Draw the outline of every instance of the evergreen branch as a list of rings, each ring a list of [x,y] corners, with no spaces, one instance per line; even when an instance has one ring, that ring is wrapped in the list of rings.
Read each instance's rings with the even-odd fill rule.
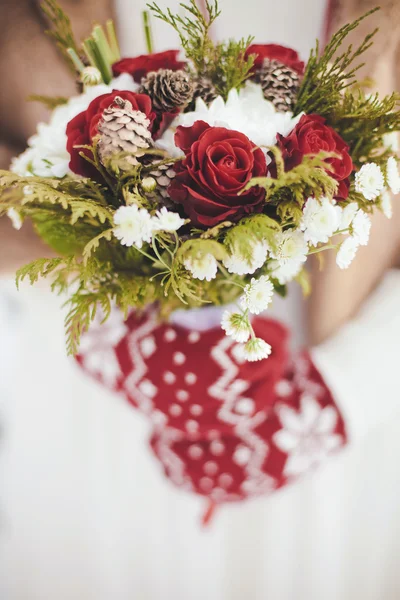
[[[75,70],[70,60],[67,50],[71,47],[79,56],[79,49],[72,28],[70,19],[56,0],[43,0],[41,7],[42,11],[48,19],[52,26],[52,29],[47,30],[46,34],[50,36],[55,42],[70,66]]]
[[[258,214],[241,220],[236,226],[227,231],[224,240],[224,245],[230,252],[238,255],[250,261],[253,255],[254,247],[254,241],[266,241],[273,248],[276,234],[282,229],[277,221],[266,215],[262,214]]]
[[[39,95],[33,94],[28,96],[27,100],[33,102],[39,102],[43,104],[48,110],[53,110],[57,107],[68,103],[68,98],[59,96],[54,96]]]
[[[206,5],[207,16],[204,16],[194,0],[189,0],[189,4],[180,3],[180,7],[188,14],[182,17],[178,14],[173,14],[169,8],[164,12],[155,2],[146,4],[155,17],[170,25],[178,34],[183,48],[188,59],[191,59],[198,73],[205,73],[207,60],[213,48],[213,44],[209,34],[211,26],[221,13],[218,4],[218,0],[211,2],[207,0]]]
[[[84,263],[88,263],[87,262],[92,253],[98,249],[100,245],[100,241],[103,239],[111,242],[113,231],[112,227],[102,232],[87,243],[83,251],[83,255]]]
[[[92,201],[90,202],[83,200],[69,200],[69,207],[71,211],[71,217],[70,222],[73,226],[78,220],[89,216],[95,220],[97,224],[103,224],[107,222],[112,223],[113,221],[113,213],[107,208]]]
[[[65,320],[65,325],[67,341],[67,353],[75,356],[78,352],[79,344],[82,333],[87,330],[96,316],[99,305],[104,315],[102,322],[105,322],[111,313],[112,305],[112,299],[107,291],[102,292],[100,289],[93,293],[86,291],[81,287],[77,292],[73,294],[67,304],[70,308]]]
[[[29,278],[30,284],[32,285],[38,281],[40,277],[46,277],[67,261],[63,258],[54,258],[50,259],[46,258],[40,258],[42,259],[37,259],[19,269],[16,275],[16,285],[19,290],[20,283],[26,278]]]
[[[374,8],[352,23],[345,25],[335,34],[327,45],[321,57],[319,57],[319,42],[311,53],[300,89],[295,108],[295,114],[299,114],[304,111],[308,114],[316,113],[329,119],[330,115],[340,103],[342,91],[354,83],[356,72],[362,67],[364,63],[354,65],[355,61],[368,50],[377,31],[376,29],[364,39],[360,46],[353,50],[351,44],[342,54],[337,54],[348,35],[366,18],[375,13],[380,8]]]

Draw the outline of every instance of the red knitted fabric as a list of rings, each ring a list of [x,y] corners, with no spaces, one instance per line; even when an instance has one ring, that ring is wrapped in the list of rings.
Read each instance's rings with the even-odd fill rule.
[[[78,360],[82,367],[110,388],[123,393],[134,406],[149,416],[153,424],[151,447],[163,466],[167,476],[174,484],[207,497],[216,503],[242,499],[271,491],[312,468],[345,443],[346,438],[344,422],[329,390],[307,354],[303,354],[294,359],[289,356],[287,330],[275,320],[257,319],[253,322],[255,333],[272,345],[272,355],[266,360],[254,363],[243,362],[236,343],[218,328],[203,332],[189,331],[181,327],[159,323],[155,310],[148,310],[140,317],[133,313],[124,324],[119,311],[114,312],[110,321],[103,325],[96,324],[84,335]]]

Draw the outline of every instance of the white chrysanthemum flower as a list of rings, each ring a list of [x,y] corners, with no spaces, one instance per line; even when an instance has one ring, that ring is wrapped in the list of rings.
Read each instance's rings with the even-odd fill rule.
[[[356,191],[360,193],[368,200],[373,200],[382,193],[385,187],[384,178],[381,168],[375,163],[367,163],[361,167],[361,169],[355,174],[355,185]]]
[[[272,299],[274,289],[271,280],[266,276],[262,276],[258,280],[253,277],[250,283],[244,287],[244,293],[240,300],[241,305],[244,310],[248,310],[253,314],[258,314],[266,310]]]
[[[129,247],[134,245],[138,248],[141,248],[144,242],[151,243],[152,235],[154,230],[153,219],[147,210],[136,205],[121,206],[114,214],[114,223],[115,225],[113,233],[120,240],[121,244]]]
[[[224,259],[223,263],[224,265],[230,273],[241,275],[252,274],[257,270],[263,266],[267,258],[268,250],[268,246],[265,241],[254,243],[252,247],[252,257],[250,261],[246,260],[240,253],[234,251],[233,253]]]
[[[397,195],[400,191],[400,176],[398,168],[397,160],[393,157],[389,157],[387,164],[387,182],[389,187],[393,194]]]
[[[303,262],[296,261],[288,262],[280,265],[278,261],[274,260],[269,263],[270,275],[280,283],[281,285],[285,285],[291,281],[299,274],[303,267]]]
[[[93,99],[105,93],[110,93],[114,90],[121,90],[136,91],[138,86],[129,74],[123,74],[111,81],[109,85],[102,84],[87,88],[84,93],[78,96],[71,97],[68,102],[55,108],[52,112],[49,123],[38,123],[37,131],[28,141],[28,148],[19,156],[13,159],[11,165],[11,170],[22,177],[34,175],[42,177],[62,177],[70,172],[69,167],[70,156],[66,147],[67,143],[66,128],[69,121],[87,108]]]
[[[344,241],[341,245],[338,251],[336,258],[336,264],[342,269],[347,269],[355,258],[359,245],[357,238],[349,236]]]
[[[393,211],[391,193],[386,190],[382,193],[381,198],[381,206],[383,214],[389,219],[391,219],[393,215]]]
[[[247,342],[249,338],[251,333],[248,320],[243,314],[227,310],[223,314],[221,323],[221,327],[225,332],[229,336],[233,338],[236,342],[241,343]]]
[[[371,224],[372,226],[371,220],[367,214],[361,210],[359,210],[353,220],[352,225],[353,233],[353,237],[357,239],[358,243],[363,246],[368,244],[370,234]]]
[[[300,230],[291,229],[284,232],[278,233],[275,238],[276,247],[270,251],[271,255],[276,261],[276,263],[272,261],[270,265],[273,272],[273,276],[282,284],[286,283],[293,279],[301,270],[303,263],[307,260],[308,246],[303,234]]]
[[[345,206],[341,211],[341,217],[339,226],[339,230],[347,230],[352,222],[355,216],[359,209],[358,205],[355,201]],[[340,207],[335,207],[338,208]]]
[[[23,222],[23,221],[19,212],[14,208],[9,208],[7,211],[7,215],[11,221],[12,225],[16,230],[20,230],[22,226]]]
[[[170,211],[165,207],[162,207],[158,212],[157,210],[155,217],[153,217],[153,226],[155,230],[170,232],[176,231],[185,224],[185,219],[181,218],[177,213]]]
[[[250,362],[260,361],[269,357],[272,351],[271,346],[261,338],[252,338],[247,342],[243,348],[243,355],[246,360]]]
[[[338,228],[339,223],[337,210],[331,201],[325,197],[319,200],[311,197],[307,201],[303,213],[303,217],[299,227],[304,231],[304,237],[305,241],[310,242],[314,247],[320,243],[326,243],[332,235]]]
[[[278,233],[275,238],[276,249],[271,249],[271,256],[283,264],[295,261],[305,262],[308,251],[308,246],[305,240],[303,233],[295,229],[291,229],[286,231]]]
[[[244,134],[254,143],[258,146],[272,146],[276,144],[278,133],[286,137],[290,133],[301,118],[302,114],[294,117],[291,112],[277,112],[273,104],[264,98],[261,86],[249,81],[240,91],[233,89],[229,92],[226,102],[219,96],[208,107],[201,98],[197,99],[195,110],[178,115],[172,125],[156,143],[156,146],[165,150],[173,156],[179,156],[182,152],[176,148],[174,141],[174,134],[177,126],[192,126],[197,120],[202,120],[212,126],[219,126],[238,131]]]
[[[215,258],[212,254],[208,253],[195,258],[190,257],[184,260],[184,264],[185,268],[192,273],[193,277],[197,279],[202,280],[211,281],[216,277],[218,269],[218,264]]]

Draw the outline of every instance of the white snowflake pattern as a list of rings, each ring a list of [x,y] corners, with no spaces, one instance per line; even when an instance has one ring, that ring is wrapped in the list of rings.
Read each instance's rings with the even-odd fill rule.
[[[304,393],[300,402],[300,409],[296,410],[283,403],[277,409],[277,413],[283,428],[273,435],[273,441],[280,450],[289,454],[283,471],[285,476],[297,476],[322,462],[330,453],[343,444],[343,437],[335,432],[338,419],[338,412],[332,405],[322,408],[314,396]]]

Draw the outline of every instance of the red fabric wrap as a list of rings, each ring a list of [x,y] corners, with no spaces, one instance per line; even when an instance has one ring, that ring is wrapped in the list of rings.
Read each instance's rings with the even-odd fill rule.
[[[287,330],[275,320],[257,318],[253,323],[256,334],[272,345],[272,355],[266,360],[254,363],[243,362],[237,350],[238,345],[219,328],[203,332],[190,331],[178,326],[160,323],[155,311],[148,310],[141,317],[133,313],[124,324],[119,311],[114,312],[110,321],[104,325],[95,324],[84,336],[78,361],[84,369],[113,390],[123,393],[131,404],[149,416],[153,424],[151,447],[163,466],[167,476],[176,485],[206,496],[216,503],[241,499],[272,491],[321,462],[326,456],[344,444],[346,439],[344,422],[329,390],[307,354],[303,354],[294,359],[289,356]]]

